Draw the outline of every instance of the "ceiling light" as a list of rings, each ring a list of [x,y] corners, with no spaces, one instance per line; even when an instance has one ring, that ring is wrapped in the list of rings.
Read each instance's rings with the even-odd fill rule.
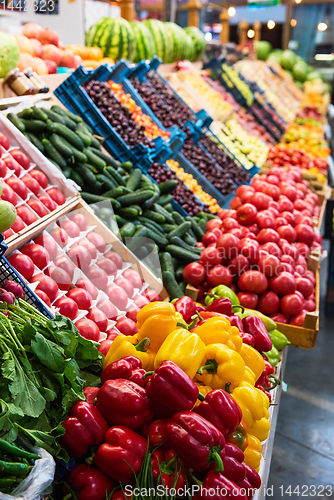
[[[290,24],[293,28],[294,27],[298,24],[297,23],[296,19],[291,19]]]
[[[276,24],[273,20],[269,20],[267,23],[267,25],[268,29],[272,29],[274,28]]]
[[[315,55],[315,59],[321,61],[333,61],[334,59],[334,55],[333,53],[331,54],[317,54]]]
[[[296,5],[297,4],[299,4],[303,1],[301,0],[295,0]]]
[[[323,31],[327,30],[328,27],[326,23],[324,23],[322,22],[318,24],[318,29],[319,31]]]
[[[233,7],[229,7],[228,10],[228,14],[231,18],[232,17],[236,14],[236,9]]]
[[[211,32],[207,32],[205,35],[205,39],[206,41],[210,41],[212,38],[212,34]]]
[[[248,38],[253,38],[255,34],[255,31],[253,29],[249,29],[247,33]]]

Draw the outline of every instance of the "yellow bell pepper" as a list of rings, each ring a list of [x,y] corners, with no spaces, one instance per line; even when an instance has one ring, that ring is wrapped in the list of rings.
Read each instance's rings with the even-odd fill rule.
[[[137,335],[131,336],[121,335],[117,336],[111,345],[103,363],[103,369],[113,362],[126,356],[133,356],[139,359],[142,363],[142,368],[148,371],[153,370],[154,366],[155,353],[149,348],[149,338],[142,339],[139,343]]]
[[[266,440],[269,434],[270,428],[270,423],[268,419],[264,417],[260,420],[256,420],[252,428],[249,429],[252,435],[253,435],[258,438],[261,442]]]
[[[261,421],[261,419],[267,420],[268,423],[263,422],[255,428],[256,434],[261,435],[262,441],[268,438],[270,426],[269,420],[269,398],[260,390],[251,385],[249,382],[241,381],[234,390],[231,395],[241,408],[243,417],[242,418],[250,432],[254,434],[253,429],[257,421]]]
[[[173,304],[165,302],[152,302],[141,309],[137,315],[137,328],[139,329],[138,336],[139,341],[149,336],[151,342],[150,345],[150,349],[156,353],[168,335],[176,328],[177,324],[176,312]]]
[[[192,380],[200,366],[205,354],[205,346],[203,342],[196,333],[192,333],[182,328],[178,328],[168,335],[158,351],[155,359],[154,366],[155,370],[164,360],[171,360],[181,368]]]
[[[239,351],[242,345],[242,340],[239,334],[239,330],[235,327],[231,327],[230,322],[225,318],[221,317],[212,317],[203,324],[199,326],[195,329],[196,334],[201,338],[205,345],[216,344],[224,344],[228,347],[233,350]]]
[[[204,396],[205,396],[214,390],[211,387],[203,385],[199,383],[195,383],[195,384],[198,388],[200,393]],[[198,398],[194,406],[198,406],[201,402]]]
[[[243,377],[243,381],[249,382],[252,386],[255,386],[255,376],[253,371],[247,366],[245,366],[245,371]]]
[[[248,434],[248,445],[244,452],[244,462],[254,469],[258,472],[259,470],[261,460],[262,456],[261,451],[262,451],[262,447],[261,443],[258,438],[251,434]]]
[[[225,388],[226,384],[231,384],[239,382],[242,380],[245,370],[245,364],[240,354],[221,343],[206,345],[205,352],[205,358],[198,372],[197,377],[198,380],[214,389]]]
[[[263,358],[259,352],[251,346],[243,343],[241,348],[239,352],[244,361],[246,366],[251,369],[255,376],[255,383],[261,375],[265,368],[265,363]]]

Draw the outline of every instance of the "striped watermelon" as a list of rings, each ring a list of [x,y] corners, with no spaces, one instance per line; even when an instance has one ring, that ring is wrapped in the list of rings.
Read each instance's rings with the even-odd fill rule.
[[[193,61],[197,61],[201,56],[204,52],[206,47],[206,43],[204,35],[202,31],[196,27],[190,26],[185,28],[184,29],[184,30],[192,39],[194,46],[194,52]]]
[[[113,59],[116,61],[123,58],[133,62],[136,51],[136,42],[134,33],[129,22],[122,18],[103,17],[86,32],[85,43],[87,47],[98,46],[104,51],[104,57],[108,57]]]
[[[155,43],[156,55],[161,58],[164,63],[172,62],[173,56],[173,39],[172,35],[163,22],[153,19],[149,19],[142,22],[149,28],[151,32]]]
[[[146,25],[138,21],[134,21],[130,23],[132,28],[135,35],[136,41],[136,53],[134,61],[139,63],[141,60],[152,59],[156,52],[154,40],[152,34],[150,30]]]
[[[190,35],[187,35],[185,40],[185,44],[183,48],[183,55],[182,59],[184,60],[195,61],[194,56],[195,49],[194,48],[194,44],[192,39]]]
[[[187,36],[184,30],[178,25],[172,22],[166,22],[165,25],[170,32],[172,36],[173,40],[173,53],[172,62],[176,62],[176,61],[185,59],[185,54],[187,53],[187,49],[188,45]]]

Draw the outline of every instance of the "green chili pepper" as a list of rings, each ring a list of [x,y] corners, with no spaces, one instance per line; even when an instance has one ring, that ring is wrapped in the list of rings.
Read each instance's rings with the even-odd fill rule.
[[[224,297],[231,299],[232,305],[240,305],[239,299],[238,298],[236,294],[228,287],[224,285],[220,285],[212,289],[210,293],[206,295],[205,302],[205,306],[210,306],[214,301]]]
[[[20,479],[16,477],[13,476],[9,477],[0,477],[0,487],[2,492],[2,488],[13,486],[14,486],[14,484],[21,482],[21,479]]]
[[[283,333],[276,329],[275,329],[271,331],[270,330],[269,335],[275,348],[279,351],[283,350],[286,346],[291,344],[291,343]]]
[[[277,349],[273,346],[271,350],[267,352],[264,353],[267,357],[270,364],[274,367],[280,362],[280,355]]]
[[[18,447],[13,444],[11,444],[6,441],[2,439],[0,439],[0,450],[1,450],[15,457],[19,457],[24,458],[36,460],[40,458],[37,454],[31,453]]]
[[[2,474],[6,474],[22,476],[27,475],[32,467],[26,464],[21,463],[17,462],[7,462],[0,460],[0,473]]]
[[[256,316],[262,319],[268,332],[270,332],[275,329],[276,329],[277,325],[276,324],[272,319],[258,311],[255,310],[245,309],[244,312],[237,312],[236,314],[242,319],[246,317],[251,315]]]

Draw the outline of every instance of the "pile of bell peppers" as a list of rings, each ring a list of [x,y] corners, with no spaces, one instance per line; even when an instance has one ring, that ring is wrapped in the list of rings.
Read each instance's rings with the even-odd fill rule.
[[[220,297],[212,303],[216,306],[205,309],[185,296],[173,303],[153,302],[138,311],[137,320],[138,333],[133,336],[120,335],[115,338],[104,360],[100,388],[85,388],[86,401],[76,403],[63,425],[65,433],[60,439],[61,444],[71,456],[83,461],[89,457],[91,466],[80,464],[72,471],[67,480],[68,486],[77,492],[79,500],[103,500],[113,490],[112,500],[125,500],[124,488],[142,477],[142,469],[149,462],[154,483],[170,487],[198,484],[209,489],[219,485],[241,500],[250,499],[262,483],[258,474],[261,458],[262,442],[267,439],[270,428],[269,415],[270,395],[268,391],[277,384],[269,355],[276,341],[284,342],[276,330],[271,339],[262,317],[243,310],[235,314],[232,302],[228,297]],[[198,500],[206,497],[201,494],[193,497]],[[253,336],[250,342],[245,335]]]

